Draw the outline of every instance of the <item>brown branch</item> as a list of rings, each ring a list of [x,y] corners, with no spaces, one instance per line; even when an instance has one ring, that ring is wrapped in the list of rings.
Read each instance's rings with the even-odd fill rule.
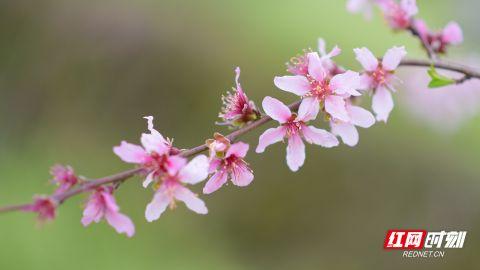
[[[468,80],[473,78],[480,79],[480,72],[470,67],[454,63],[438,61],[433,62],[422,60],[409,59],[403,60],[400,64],[400,66],[411,66],[424,67],[428,68],[433,65],[435,68],[452,71],[457,72],[463,74],[463,77],[457,80],[456,79],[457,84],[462,83]]]
[[[136,168],[112,175],[97,179],[94,179],[87,181],[80,185],[70,190],[60,194],[50,196],[50,198],[60,204],[71,197],[91,190],[97,187],[108,184],[115,184],[116,189],[123,182],[144,171],[144,168]],[[232,141],[235,141],[238,137],[255,129],[265,124],[272,119],[268,116],[263,116],[258,120],[247,125],[225,136]],[[182,151],[181,155],[185,157],[190,157],[208,149],[207,145],[203,144],[193,148]],[[14,205],[2,207],[0,209],[0,213],[15,211],[19,211],[27,208],[31,204],[22,204],[20,205]],[[292,110],[297,110],[300,104],[300,101],[296,101],[288,106]]]
[[[60,204],[71,197],[91,190],[97,187],[108,184],[114,184],[116,188],[123,182],[144,171],[142,168],[135,168],[113,175],[87,181],[68,191],[57,195],[55,195],[49,197]],[[457,80],[457,83],[462,83],[473,78],[480,79],[480,72],[468,67],[458,64],[435,61],[419,60],[403,60],[400,64],[400,66],[412,66],[425,67],[427,68],[433,65],[437,68],[457,72],[463,74],[463,77]],[[225,136],[232,141],[234,141],[241,136],[265,124],[272,119],[268,116],[262,116],[260,119],[245,126]],[[208,149],[207,145],[203,144],[183,151],[180,154],[185,157],[190,157]],[[0,207],[0,213],[6,212],[19,211],[31,206],[31,204],[20,204]],[[301,101],[296,101],[288,106],[292,111],[297,111]]]

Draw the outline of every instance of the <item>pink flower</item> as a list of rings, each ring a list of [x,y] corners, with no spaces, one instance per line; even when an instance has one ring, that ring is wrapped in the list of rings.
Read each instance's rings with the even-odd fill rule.
[[[29,205],[22,210],[30,212],[36,212],[38,215],[38,220],[41,222],[52,220],[56,217],[56,209],[58,205],[56,201],[51,198],[43,196],[35,196],[34,199],[34,203],[31,205]]]
[[[288,141],[287,152],[286,158],[287,164],[292,171],[296,171],[304,164],[305,156],[305,146],[301,137],[311,144],[316,144],[328,148],[337,146],[339,143],[336,137],[332,134],[322,129],[319,129],[312,126],[307,126],[306,122],[315,119],[319,111],[319,106],[316,107],[316,111],[311,111],[312,103],[319,103],[312,99],[304,99],[300,106],[297,114],[292,112],[287,106],[277,99],[268,96],[264,98],[262,105],[265,112],[273,119],[279,122],[280,126],[276,128],[271,128],[265,131],[259,138],[259,143],[256,149],[256,153],[263,153],[266,147],[270,145],[282,141],[285,137]]]
[[[322,62],[324,67],[331,76],[341,73],[345,72],[342,67],[339,67],[331,58],[341,51],[336,47],[329,53],[326,52],[326,44],[324,39],[320,38],[318,40],[318,51],[321,57]],[[294,75],[298,75],[307,76],[308,74],[308,68],[309,64],[308,57],[309,53],[313,52],[309,49],[304,51],[304,53],[300,55],[291,58],[288,63],[286,63],[288,72]]]
[[[122,141],[120,145],[113,148],[114,153],[124,161],[130,163],[138,164],[147,170],[148,174],[142,186],[146,187],[158,177],[163,174],[171,170],[176,170],[176,164],[171,155],[174,154],[178,154],[178,150],[172,147],[171,142],[166,140],[158,131],[153,128],[153,116],[149,116],[144,118],[148,120],[148,128],[151,133],[142,133],[141,140],[142,146],[132,144]]]
[[[395,79],[394,72],[406,54],[405,47],[393,47],[387,51],[381,63],[379,63],[378,59],[373,55],[371,51],[364,47],[355,49],[356,58],[366,71],[362,76],[363,89],[374,89],[374,94],[372,102],[372,108],[376,115],[377,120],[386,122],[393,107],[394,106],[392,97],[390,91],[395,91],[392,84]]]
[[[419,122],[423,126],[429,127],[438,132],[451,135],[480,115],[480,80],[468,80],[461,84],[455,84],[430,90],[427,86],[431,79],[426,73],[424,68],[412,68],[403,70],[399,75],[409,79],[405,81],[404,91],[401,91],[400,101],[403,102],[403,107],[412,119]],[[457,59],[451,59],[475,68],[480,68],[480,59],[474,55],[468,55],[468,57],[464,57]],[[459,78],[462,76],[457,73],[444,70],[438,72],[450,78]]]
[[[304,101],[312,106],[308,109],[313,112],[318,111],[320,101],[324,106],[325,111],[335,118],[346,122],[350,121],[348,114],[345,107],[345,103],[344,99],[351,96],[357,96],[361,95],[357,90],[360,86],[360,77],[358,73],[351,71],[336,75],[332,77],[324,65],[325,61],[340,53],[340,49],[336,46],[327,56],[322,58],[315,52],[308,54],[308,74],[305,76],[299,75],[291,76],[275,77],[274,82],[276,86],[282,90],[290,92],[302,97]]]
[[[168,206],[172,209],[176,207],[175,200],[183,201],[189,209],[199,214],[207,214],[208,212],[204,202],[200,199],[194,193],[184,186],[184,184],[195,184],[200,182],[207,178],[208,174],[208,159],[205,155],[200,155],[188,162],[185,158],[178,156],[173,156],[172,161],[176,164],[166,173],[161,176],[162,181],[155,193],[152,201],[147,206],[145,213],[146,220],[150,222],[158,219]]]
[[[248,186],[254,179],[253,171],[249,168],[249,164],[243,160],[249,149],[249,144],[238,142],[228,146],[223,152],[215,152],[210,157],[210,167],[209,171],[214,174],[208,181],[203,189],[203,194],[209,194],[215,192],[221,187],[230,179],[233,184],[241,187]],[[217,138],[213,144],[222,144],[223,142]]]
[[[223,103],[222,111],[218,116],[223,119],[225,124],[235,126],[242,126],[245,124],[255,120],[259,117],[259,113],[254,103],[248,99],[239,82],[240,73],[240,69],[238,66],[235,70],[236,74],[236,87],[233,93],[227,91],[227,95],[222,97]]]
[[[362,13],[366,19],[371,19],[373,11],[373,6],[383,1],[384,0],[348,0],[347,3],[347,10],[351,13]]]
[[[53,176],[52,183],[54,183],[58,185],[58,187],[54,194],[57,194],[62,193],[68,190],[79,182],[77,177],[76,176],[72,167],[59,165],[57,164],[52,167],[50,171],[51,175]]]
[[[427,24],[422,20],[418,19],[414,21],[415,28],[423,41],[427,43],[434,52],[442,54],[446,53],[448,45],[460,45],[463,41],[463,35],[461,27],[456,22],[452,22],[448,23],[446,27],[441,31],[437,33],[433,32],[429,30]]]
[[[333,134],[341,137],[343,142],[348,145],[353,147],[358,144],[359,139],[359,135],[355,125],[364,128],[369,128],[375,123],[375,119],[373,115],[368,111],[358,106],[353,106],[349,100],[346,105],[346,109],[349,115],[350,121],[348,122],[344,122],[340,120],[332,118],[330,121],[331,131]]]
[[[90,197],[83,212],[83,216],[81,221],[84,226],[87,226],[93,222],[97,223],[104,217],[110,226],[111,226],[119,233],[125,233],[128,237],[132,237],[135,232],[134,224],[129,217],[119,212],[119,208],[113,195],[114,187],[109,186],[107,187],[100,187],[95,190]]]
[[[378,3],[378,4],[383,13],[384,16],[387,21],[392,29],[397,30],[408,29],[411,25],[412,17],[418,13],[418,8],[416,4],[416,0],[401,0],[399,4],[396,0],[385,0]]]

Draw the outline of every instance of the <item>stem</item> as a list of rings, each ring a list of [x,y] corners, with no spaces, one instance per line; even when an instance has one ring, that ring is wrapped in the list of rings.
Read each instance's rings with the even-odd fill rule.
[[[90,191],[91,190],[102,185],[114,183],[116,188],[124,181],[144,171],[144,168],[136,168],[101,178],[90,180],[70,190],[60,194],[51,196],[49,197],[60,204],[69,198],[78,194]],[[267,123],[272,119],[268,116],[262,116],[260,119],[247,125],[242,128],[235,131],[226,136],[229,140],[233,141],[242,135],[251,131]],[[203,144],[193,148],[182,151],[181,154],[184,157],[190,157],[208,149],[207,145]],[[0,208],[0,213],[15,211],[19,211],[31,205],[28,204],[24,204],[20,205],[13,205]],[[297,101],[287,106],[292,110],[296,111],[302,101]]]
[[[50,198],[56,201],[60,204],[71,197],[81,193],[87,192],[97,187],[108,184],[115,184],[116,188],[123,182],[144,171],[144,168],[135,168],[116,174],[96,179],[90,180],[66,192],[56,195],[49,196]],[[400,64],[400,66],[414,66],[425,67],[427,68],[433,65],[437,68],[461,73],[465,76],[457,80],[457,83],[462,83],[473,78],[480,79],[480,73],[472,68],[457,64],[436,61],[416,60],[403,60]],[[263,115],[260,119],[232,132],[226,136],[229,140],[234,141],[243,135],[267,123],[272,119],[268,116]],[[180,155],[184,157],[190,157],[208,149],[207,145],[204,144],[182,151]],[[0,207],[0,213],[16,211],[21,211],[32,204],[20,204]],[[302,100],[299,100],[287,106],[293,111],[297,111]]]
[[[435,66],[435,68],[452,71],[460,73],[465,76],[457,80],[457,83],[462,83],[468,80],[473,78],[480,79],[480,72],[476,70],[466,66],[454,63],[437,61],[431,63],[430,61],[410,59],[408,60],[403,60],[400,64],[400,66],[411,66],[426,67]]]

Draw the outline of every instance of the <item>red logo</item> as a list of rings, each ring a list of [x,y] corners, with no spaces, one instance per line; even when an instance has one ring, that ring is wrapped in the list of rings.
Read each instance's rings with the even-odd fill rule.
[[[384,243],[384,249],[395,249],[414,250],[423,248],[427,232],[426,230],[389,230],[386,235]]]

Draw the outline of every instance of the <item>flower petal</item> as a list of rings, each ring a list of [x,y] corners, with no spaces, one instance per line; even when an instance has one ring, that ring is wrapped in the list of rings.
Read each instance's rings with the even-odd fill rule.
[[[233,144],[232,144],[228,150],[227,151],[226,156],[227,158],[233,155],[241,158],[245,157],[249,149],[249,144],[247,144],[242,142],[238,142]]]
[[[345,101],[342,97],[331,95],[325,99],[325,110],[333,117],[340,120],[345,122],[349,122],[350,120],[348,113],[346,110],[346,105]]]
[[[262,104],[263,108],[267,115],[268,115],[273,119],[279,122],[280,123],[284,123],[288,121],[291,116],[291,111],[285,104],[278,100],[274,98],[268,96],[263,99],[263,100]]]
[[[151,202],[147,205],[145,213],[145,216],[148,222],[151,222],[158,219],[161,215],[166,209],[172,199],[166,192],[166,188],[162,185],[157,191],[154,195],[154,196]]]
[[[154,180],[155,171],[153,171],[149,173],[146,177],[142,184],[143,187],[146,188],[147,188],[150,183]]]
[[[308,126],[304,125],[302,128],[302,132],[304,137],[307,142],[311,144],[315,144],[328,148],[338,146],[339,142],[337,138],[332,134],[329,132],[325,130],[316,128],[312,126]]]
[[[393,100],[390,91],[383,87],[378,87],[380,88],[377,88],[374,95],[372,99],[372,108],[376,115],[377,121],[382,121],[387,122],[389,115],[392,110],[394,106]]]
[[[99,222],[101,219],[103,215],[102,207],[99,203],[97,199],[98,198],[97,194],[92,194],[90,197],[88,202],[83,212],[83,216],[81,220],[81,222],[84,226],[88,226],[91,222]]]
[[[187,163],[187,159],[180,156],[169,156],[166,162],[166,168],[169,174],[169,175],[173,176],[177,174],[186,164]]]
[[[257,147],[256,150],[257,153],[262,153],[264,152],[266,147],[270,145],[278,142],[283,140],[284,136],[286,135],[286,131],[285,127],[281,126],[278,126],[280,127],[267,129],[259,138],[259,142]]]
[[[203,193],[205,194],[209,194],[215,192],[227,182],[228,173],[224,170],[222,169],[218,171],[207,181],[207,182],[203,189]]]
[[[232,173],[231,175],[232,179],[231,180],[234,185],[242,187],[247,186],[253,181],[254,177],[254,176],[247,164],[243,163],[244,164],[239,164]]]
[[[295,172],[304,164],[305,158],[305,146],[301,138],[298,134],[297,134],[290,137],[288,142],[286,160],[287,160],[287,164],[291,170]]]
[[[354,96],[358,96],[362,95],[356,90],[361,88],[361,84],[360,77],[359,73],[348,70],[344,73],[336,75],[332,78],[329,85],[332,90],[336,93],[342,95],[346,94]]]
[[[199,214],[206,214],[208,213],[208,209],[207,209],[205,204],[198,196],[188,189],[180,185],[174,189],[174,197],[178,200],[184,202],[187,207],[191,210]]]
[[[353,147],[357,144],[359,140],[359,136],[358,132],[353,124],[338,122],[337,124],[335,121],[331,121],[331,129],[332,133],[336,135],[341,137],[342,140],[345,144]]]
[[[351,119],[351,123],[357,126],[359,126],[363,128],[368,128],[372,126],[375,122],[375,118],[372,113],[362,107],[350,105],[351,106],[347,106],[347,110]]]
[[[377,59],[369,49],[365,47],[361,48],[358,48],[354,49],[355,55],[356,53],[356,58],[360,63],[366,71],[371,71],[371,72],[376,70],[378,66],[378,61]]]
[[[169,150],[168,143],[164,138],[158,131],[153,128],[153,117],[151,116],[146,116],[145,119],[147,119],[148,124],[148,128],[151,134],[143,133],[141,137],[141,142],[145,149],[150,153],[154,151],[161,155],[165,153]]]
[[[458,23],[454,22],[449,22],[442,32],[442,38],[444,42],[454,45],[458,45],[462,43],[463,41],[463,33],[461,28]]]
[[[323,81],[326,77],[328,73],[327,72],[322,63],[322,61],[320,57],[317,52],[310,52],[312,53],[308,53],[307,58],[308,56],[308,69],[309,75],[311,75],[315,80],[319,81]]]
[[[316,119],[320,109],[319,101],[315,98],[309,97],[308,98],[304,98],[301,103],[298,110],[298,114],[296,118],[296,121],[301,121],[305,122]]]
[[[306,94],[310,91],[310,86],[309,82],[306,77],[298,75],[296,76],[284,76],[280,77],[278,76],[274,78],[274,83],[279,89],[295,94],[299,96],[302,96]]]
[[[382,61],[382,65],[385,70],[392,71],[396,69],[400,63],[402,59],[406,56],[407,53],[404,46],[400,47],[394,47],[388,50],[384,56],[384,57]]]
[[[195,184],[200,182],[206,179],[208,175],[209,162],[207,157],[204,155],[199,155],[194,158],[185,166],[180,170],[179,174],[179,178],[181,182],[191,184]]]
[[[408,17],[410,17],[418,13],[418,8],[416,4],[416,0],[401,0],[401,3],[400,3],[402,10],[406,13]]]
[[[140,164],[146,161],[149,157],[145,150],[140,146],[138,145],[127,143],[126,141],[122,141],[120,145],[113,148],[113,152],[118,156],[125,162],[131,163]]]
[[[129,217],[121,213],[115,212],[107,211],[105,217],[108,223],[119,233],[125,233],[128,237],[132,237],[133,236],[135,232],[135,228],[133,223]]]

